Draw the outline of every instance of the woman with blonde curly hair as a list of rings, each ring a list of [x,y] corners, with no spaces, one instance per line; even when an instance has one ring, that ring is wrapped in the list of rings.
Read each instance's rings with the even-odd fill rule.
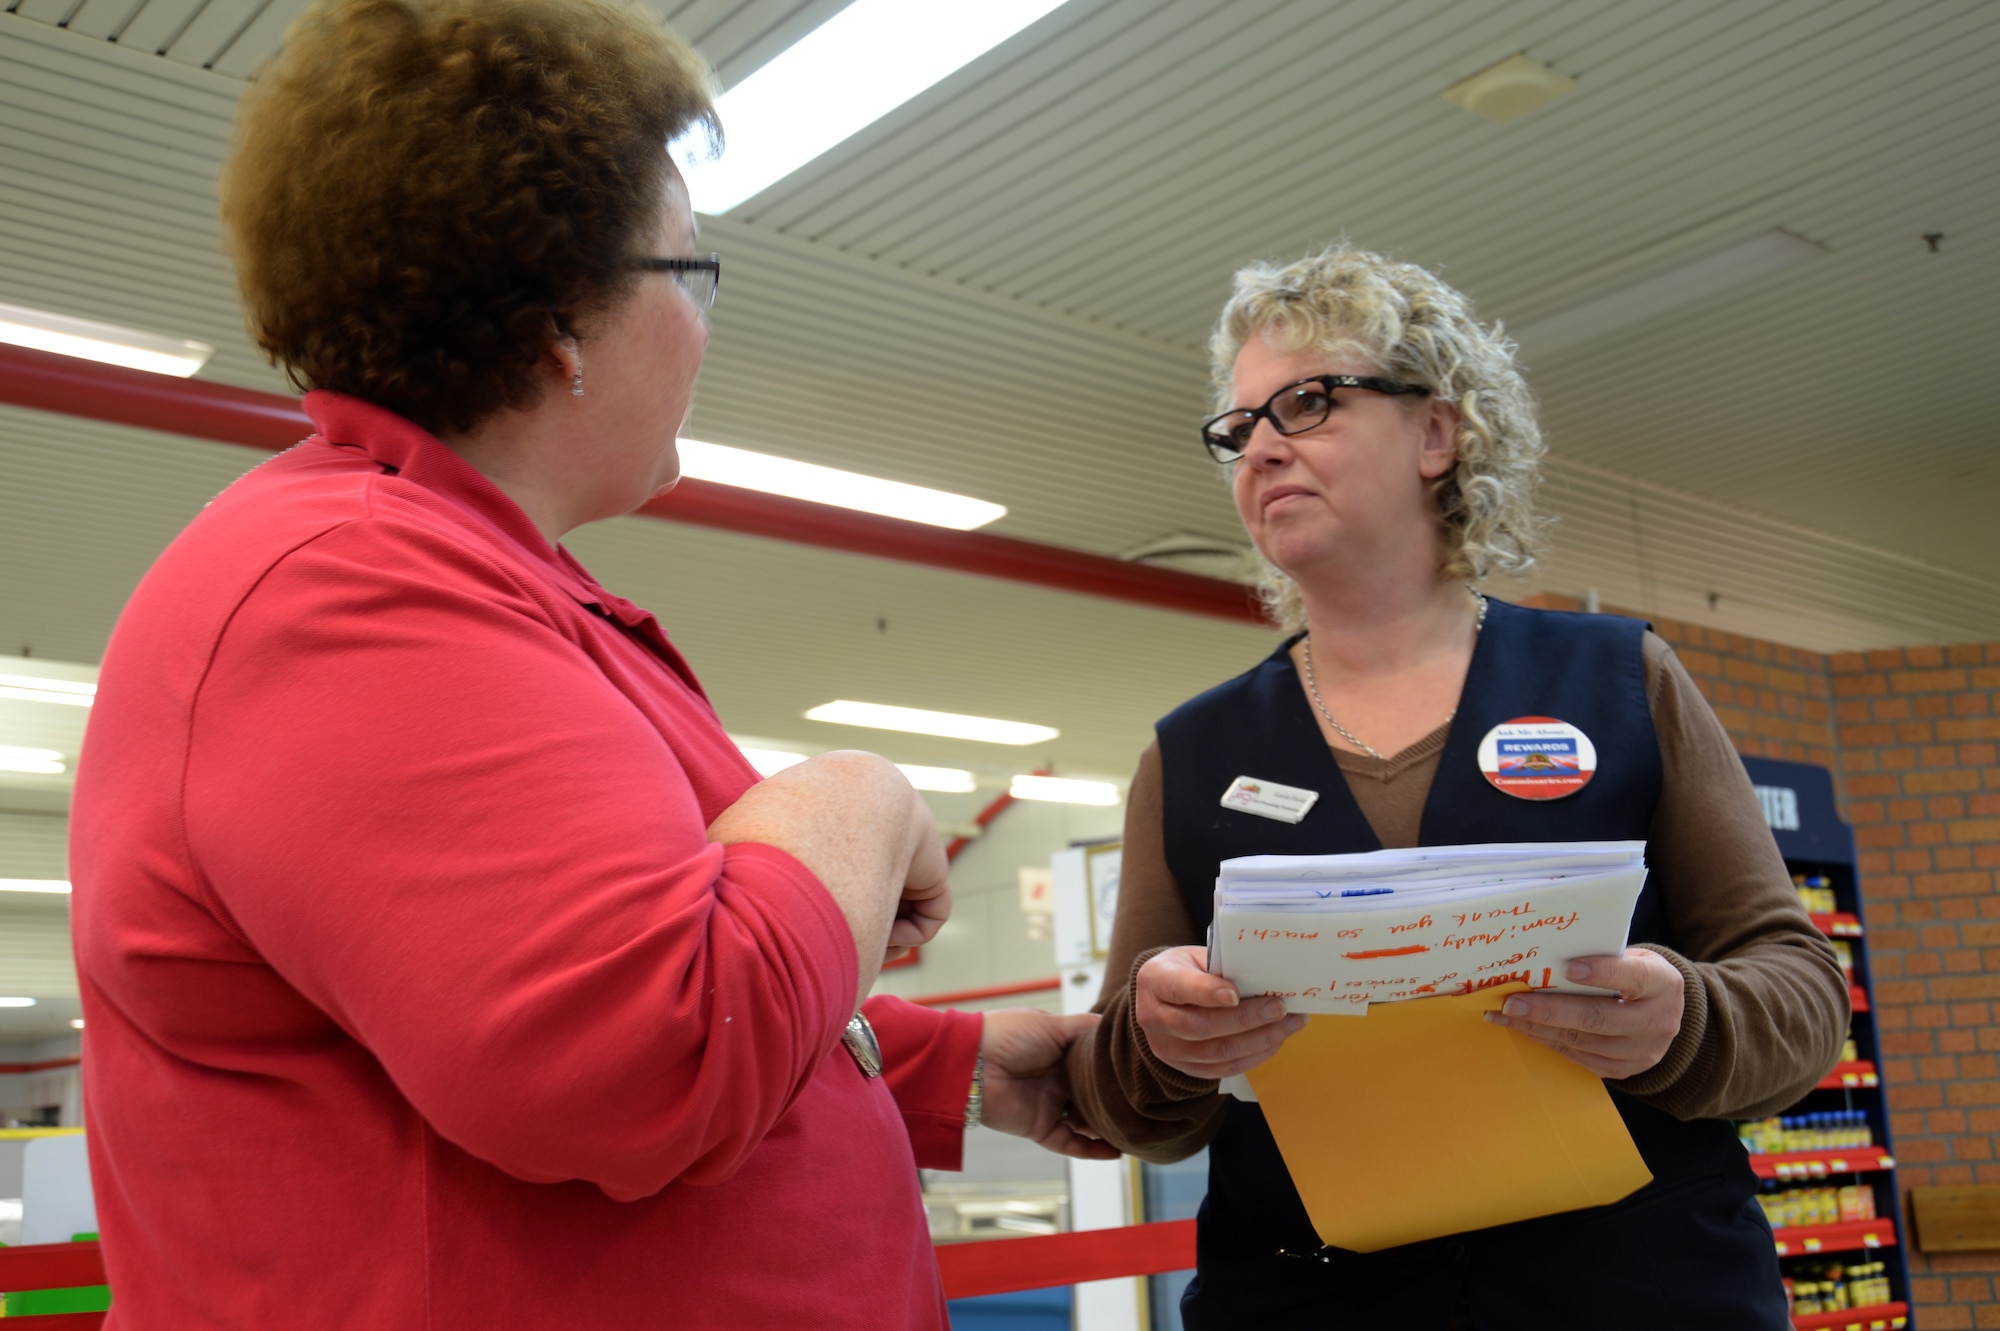
[[[559,542],[579,525],[629,512],[672,484],[721,261],[702,253],[668,141],[713,119],[706,67],[646,11],[623,0],[319,0],[245,94],[223,207],[253,337],[304,389],[317,433],[221,494],[162,555],[131,599],[106,654],[73,806],[75,934],[89,1038],[90,1151],[116,1328],[836,1327],[938,1331],[947,1319],[915,1171],[957,1167],[964,1126],[977,1120],[1080,1156],[1107,1152],[1061,1122],[1060,1052],[1089,1021],[1034,1012],[940,1013],[866,995],[884,958],[933,935],[950,906],[943,849],[926,807],[894,766],[868,753],[825,754],[760,783],[654,616],[600,586]]]
[[[1802,910],[1731,743],[1666,644],[1635,619],[1532,611],[1486,595],[1474,582],[1531,566],[1539,530],[1533,498],[1543,448],[1532,399],[1499,332],[1478,325],[1465,298],[1423,269],[1339,245],[1289,265],[1243,268],[1211,342],[1218,412],[1200,431],[1208,453],[1227,468],[1240,520],[1268,566],[1264,598],[1288,637],[1267,660],[1164,717],[1133,781],[1099,1028],[1070,1050],[1071,1082],[1083,1113],[1113,1144],[1157,1162],[1211,1150],[1195,1277],[1181,1305],[1186,1327],[1539,1328],[1600,1325],[1776,1331],[1787,1324],[1771,1234],[1753,1197],[1757,1184],[1727,1119],[1772,1113],[1801,1097],[1839,1056],[1848,994],[1830,946]],[[1570,962],[1570,977],[1605,994],[1512,996],[1498,1020],[1602,1075],[1655,1180],[1618,1204],[1363,1254],[1321,1245],[1256,1104],[1220,1093],[1221,1080],[1258,1065],[1307,1020],[1207,973],[1203,946],[1218,863],[1250,853],[1326,854],[1434,844],[1646,838],[1650,871],[1624,954]],[[1513,729],[1562,741],[1595,760],[1546,783],[1496,778],[1488,755]],[[1285,801],[1243,797],[1244,785],[1289,788]]]

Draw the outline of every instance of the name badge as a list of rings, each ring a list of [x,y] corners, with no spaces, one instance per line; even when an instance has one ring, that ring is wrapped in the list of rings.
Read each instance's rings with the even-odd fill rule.
[[[1478,747],[1478,764],[1490,784],[1513,797],[1536,801],[1557,799],[1576,793],[1593,778],[1598,759],[1592,741],[1579,728],[1553,717],[1523,716],[1498,725],[1486,734]]]
[[[1297,824],[1304,818],[1319,797],[1319,792],[1280,784],[1247,776],[1238,776],[1222,795],[1220,802],[1223,807],[1291,824]]]

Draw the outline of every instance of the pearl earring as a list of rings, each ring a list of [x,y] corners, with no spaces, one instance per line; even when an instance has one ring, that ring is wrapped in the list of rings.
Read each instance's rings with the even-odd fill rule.
[[[584,392],[582,371],[580,367],[574,373],[570,390],[573,396],[582,396]]]

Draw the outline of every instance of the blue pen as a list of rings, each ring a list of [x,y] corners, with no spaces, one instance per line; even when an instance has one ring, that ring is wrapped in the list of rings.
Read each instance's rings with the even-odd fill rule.
[[[1356,889],[1344,889],[1341,893],[1341,897],[1357,897],[1373,895],[1393,894],[1394,889],[1383,887],[1378,888]]]

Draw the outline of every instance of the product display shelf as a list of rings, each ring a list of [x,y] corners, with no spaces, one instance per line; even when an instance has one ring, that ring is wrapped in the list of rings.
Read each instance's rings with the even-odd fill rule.
[[[1869,1306],[1825,1311],[1794,1310],[1793,1324],[1802,1331],[1833,1327],[1893,1331],[1910,1327],[1908,1278],[1900,1243],[1899,1200],[1886,1102],[1880,1079],[1867,950],[1851,828],[1839,819],[1830,772],[1820,767],[1765,759],[1744,759],[1782,855],[1795,878],[1808,880],[1833,896],[1808,905],[1814,925],[1851,955],[1852,1056],[1840,1063],[1784,1117],[1860,1112],[1868,1126],[1871,1143],[1752,1155],[1751,1164],[1768,1189],[1851,1187],[1864,1190],[1863,1202],[1872,1200],[1875,1218],[1779,1227],[1774,1232],[1782,1270],[1795,1291],[1803,1292],[1825,1283],[1826,1267],[1880,1262],[1892,1301]]]
[[[1817,1085],[1816,1090],[1872,1089],[1879,1087],[1879,1076],[1873,1062],[1865,1060],[1839,1063]]]
[[[1896,1226],[1892,1215],[1872,1219],[1782,1228],[1776,1231],[1776,1247],[1781,1257],[1857,1252],[1895,1246],[1897,1242]]]
[[[1895,1164],[1893,1157],[1879,1146],[1756,1155],[1751,1156],[1752,1169],[1760,1178],[1784,1181],[1822,1180],[1830,1176],[1853,1173],[1867,1173],[1893,1169]]]
[[[1901,1331],[1909,1326],[1908,1306],[1901,1301],[1872,1307],[1794,1316],[1793,1325],[1801,1331]]]

